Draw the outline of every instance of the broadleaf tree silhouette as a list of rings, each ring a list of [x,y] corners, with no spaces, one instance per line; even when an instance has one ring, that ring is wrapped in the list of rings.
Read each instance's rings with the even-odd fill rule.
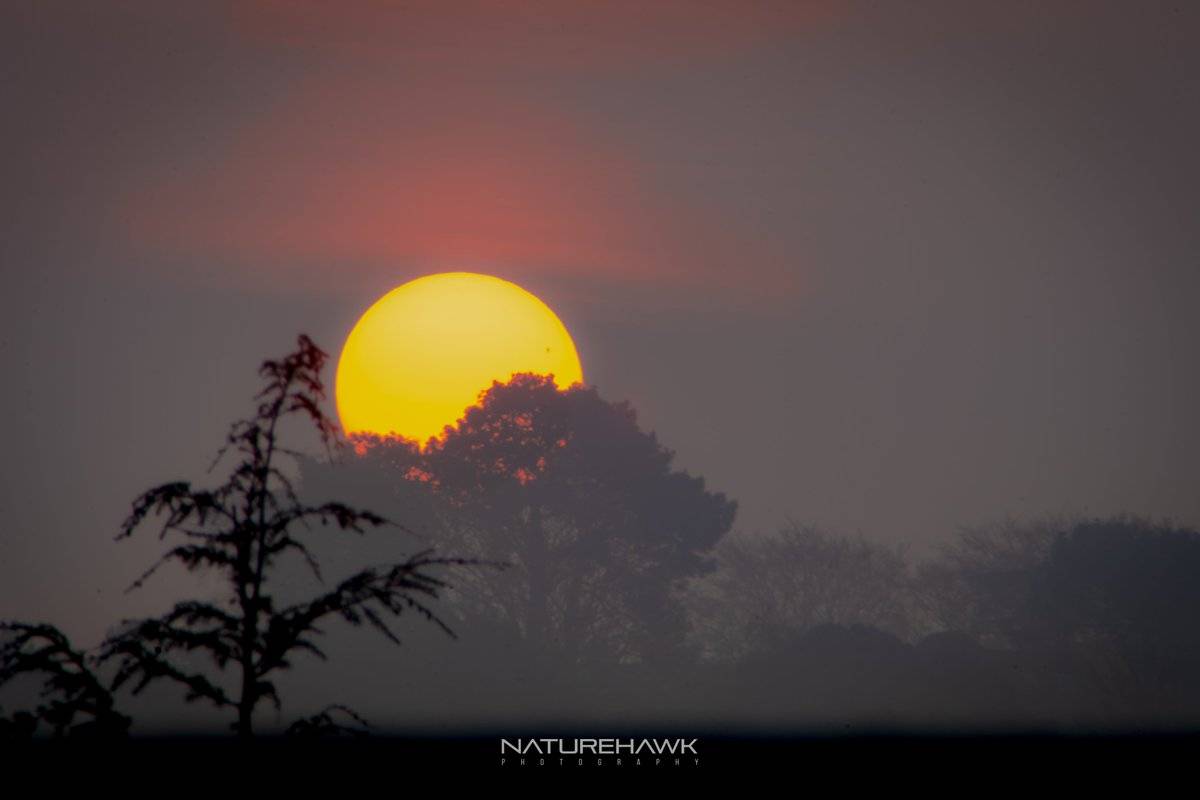
[[[712,548],[732,527],[737,503],[706,486],[703,479],[673,467],[674,453],[641,428],[630,404],[606,401],[593,387],[558,388],[550,375],[518,374],[505,383],[495,382],[458,422],[421,448],[405,439],[368,437],[358,440],[360,455],[352,464],[324,465],[310,460],[302,463],[305,486],[354,495],[365,501],[423,510],[428,535],[457,552],[513,565],[504,575],[463,573],[457,584],[464,623],[489,632],[507,631],[512,647],[532,653],[555,675],[588,668],[610,674],[612,665],[679,663],[687,658],[686,614],[678,596],[687,581],[713,569]]]

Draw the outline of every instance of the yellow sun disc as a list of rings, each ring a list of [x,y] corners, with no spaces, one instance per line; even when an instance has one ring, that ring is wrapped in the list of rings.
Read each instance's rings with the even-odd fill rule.
[[[583,380],[581,364],[569,332],[551,309],[533,294],[510,282],[482,274],[459,272],[430,275],[411,281],[387,293],[363,314],[345,341],[336,372],[336,402],[343,429],[349,433],[395,434],[425,442],[460,417],[494,381],[507,382],[514,374],[529,372],[552,376],[561,390]]]

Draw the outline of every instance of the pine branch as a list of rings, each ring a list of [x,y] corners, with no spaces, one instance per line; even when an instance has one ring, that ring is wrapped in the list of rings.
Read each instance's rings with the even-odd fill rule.
[[[54,625],[11,622],[0,622],[0,633],[7,634],[0,645],[0,687],[23,674],[43,675],[43,683],[39,696],[43,702],[34,711],[24,713],[34,726],[40,721],[48,722],[55,736],[91,732],[95,733],[124,734],[130,725],[130,718],[116,711],[112,695],[92,669],[93,659],[84,652],[73,647],[68,637]],[[75,722],[80,715],[90,718],[82,723]]]
[[[335,501],[314,505],[302,502],[291,479],[276,460],[297,453],[278,441],[280,419],[294,414],[312,423],[325,449],[341,443],[336,424],[321,411],[325,391],[319,374],[328,356],[302,335],[296,350],[283,359],[265,361],[258,372],[266,384],[256,396],[256,414],[231,425],[210,471],[227,457],[233,460],[225,481],[213,489],[198,489],[183,480],[162,484],[137,497],[117,539],[127,538],[150,521],[157,521],[159,538],[176,540],[129,588],[139,588],[166,563],[179,563],[188,570],[214,570],[224,577],[236,608],[233,612],[202,601],[184,601],[162,616],[135,621],[103,644],[98,660],[118,665],[113,690],[128,685],[136,695],[155,681],[166,680],[184,686],[188,701],[200,700],[237,709],[239,734],[251,735],[253,708],[263,699],[281,705],[272,674],[289,667],[292,654],[303,651],[325,658],[316,643],[321,619],[338,617],[353,625],[369,625],[391,641],[400,642],[389,622],[409,610],[454,635],[430,605],[450,586],[433,572],[438,568],[487,562],[433,556],[429,550],[387,566],[364,568],[309,601],[276,611],[271,596],[278,559],[290,553],[300,557],[317,580],[323,582],[321,564],[297,531],[318,525],[358,534],[386,525],[403,528],[375,513]],[[220,673],[232,667],[241,672],[240,692],[226,691],[204,672],[181,666],[171,656],[205,653]]]

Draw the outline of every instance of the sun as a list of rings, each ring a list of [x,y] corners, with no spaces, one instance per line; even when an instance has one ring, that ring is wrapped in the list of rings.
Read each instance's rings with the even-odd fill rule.
[[[464,271],[427,275],[404,284],[384,295],[361,316],[346,340],[337,366],[335,391],[338,414],[345,432],[398,435],[425,443],[459,418],[494,381],[506,382],[516,373],[551,375],[562,390],[583,380],[581,364],[573,341],[565,326],[544,302],[516,284],[491,276]]]

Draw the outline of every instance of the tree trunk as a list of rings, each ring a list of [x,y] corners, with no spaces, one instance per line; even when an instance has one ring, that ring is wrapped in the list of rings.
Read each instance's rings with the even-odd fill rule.
[[[243,605],[244,611],[241,654],[240,660],[242,673],[241,690],[238,703],[237,735],[242,739],[249,739],[253,737],[253,722],[252,718],[257,698],[257,684],[254,661],[254,647],[257,637],[257,597],[247,599]]]
[[[242,674],[241,691],[238,704],[237,736],[242,739],[248,739],[253,737],[252,717],[255,704],[255,685],[252,655],[248,658],[242,658]]]

